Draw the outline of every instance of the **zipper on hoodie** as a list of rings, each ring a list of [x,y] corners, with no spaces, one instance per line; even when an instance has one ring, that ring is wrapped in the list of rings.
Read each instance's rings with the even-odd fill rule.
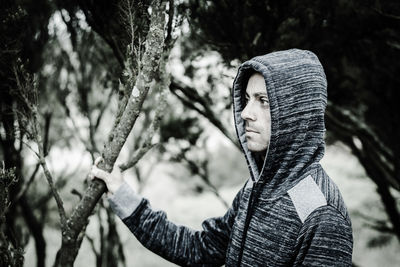
[[[248,229],[252,213],[252,208],[254,199],[254,195],[253,191],[257,188],[257,182],[254,182],[253,186],[250,192],[249,200],[248,204],[247,211],[244,228],[243,229],[243,234],[242,236],[240,249],[238,261],[238,266],[240,267],[244,251],[244,247]]]
[[[242,257],[243,257],[245,241],[247,236],[247,233],[249,225],[253,210],[252,208],[255,199],[254,194],[255,193],[257,198],[260,189],[259,184],[261,178],[260,176],[262,175],[259,175],[259,179],[255,181],[254,182],[250,192],[249,200],[248,204],[247,211],[244,228],[243,227],[243,232],[240,249],[239,253],[238,264],[239,267],[241,266]],[[258,174],[263,174],[266,163],[266,159],[264,159],[264,162],[260,173]],[[269,146],[268,144],[266,155],[268,155],[269,150]]]

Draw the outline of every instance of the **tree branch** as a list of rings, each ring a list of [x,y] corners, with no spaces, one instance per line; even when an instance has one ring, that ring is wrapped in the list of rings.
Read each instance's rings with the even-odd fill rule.
[[[57,205],[61,222],[62,230],[66,225],[66,214],[64,209],[63,202],[59,194],[57,189],[54,184],[52,175],[47,166],[43,149],[42,145],[42,141],[39,128],[40,127],[37,116],[38,116],[37,112],[35,111],[34,110],[33,116],[35,132],[35,140],[37,144],[39,152],[39,162],[41,165],[49,185],[54,198],[55,198]]]
[[[35,152],[39,159],[39,162],[43,169],[44,173],[49,185],[53,196],[56,201],[61,223],[62,230],[66,225],[66,216],[62,200],[59,194],[57,189],[54,185],[53,180],[51,173],[48,168],[45,158],[44,143],[42,139],[39,120],[38,103],[38,94],[37,81],[29,77],[25,76],[26,74],[23,69],[17,69],[17,67],[14,67],[14,73],[16,81],[19,96],[21,97],[24,104],[27,110],[27,114],[26,115],[31,124],[31,133],[34,140],[38,148],[38,152]],[[19,72],[20,70],[23,80],[21,81]],[[49,126],[49,122],[45,124]]]
[[[153,5],[150,28],[146,41],[146,51],[142,59],[142,68],[137,77],[135,85],[129,98],[129,100],[119,122],[110,134],[108,141],[104,144],[104,149],[102,154],[105,161],[99,167],[111,173],[114,164],[140,112],[144,100],[150,88],[154,85],[158,72],[159,63],[163,51],[164,29],[164,9],[159,0],[155,0]],[[101,196],[106,190],[105,184],[98,180],[94,180],[90,184],[79,203],[74,209],[71,215],[67,221],[67,230],[63,236],[62,246],[57,257],[55,266],[72,266],[74,259],[75,261],[76,254],[74,242],[78,235],[87,224],[87,220]]]
[[[328,100],[327,111],[327,115],[331,117],[331,119],[336,120],[337,116],[332,116],[334,115],[330,113],[329,109],[333,111],[337,114],[345,119],[349,123],[347,124],[340,123],[345,127],[351,129],[348,125],[351,125],[353,130],[352,131],[356,130],[361,134],[365,135],[375,148],[380,150],[389,160],[393,160],[393,154],[392,150],[379,140],[378,136],[374,133],[370,127],[369,127],[361,120],[353,114],[352,114],[350,110],[339,108],[332,104],[332,102]],[[338,123],[341,121],[337,121]]]
[[[395,178],[395,173],[394,166],[390,164],[393,160],[393,152],[382,143],[377,136],[364,122],[360,120],[348,110],[344,110],[336,107],[328,100],[328,108],[326,112],[327,119],[336,126],[336,129],[340,131],[342,135],[351,138],[355,136],[359,138],[365,147],[373,147],[370,153],[375,155],[373,157],[375,160],[373,164],[380,168],[380,171],[384,178],[395,188],[399,189],[400,187],[399,182]],[[352,141],[350,145],[352,145]]]
[[[156,110],[154,118],[146,132],[144,141],[142,143],[139,149],[136,150],[133,157],[126,163],[119,166],[122,172],[132,167],[151,149],[158,144],[151,144],[152,139],[155,134],[159,129],[163,113],[166,107],[166,96],[167,92],[166,89],[169,85],[162,82],[162,90],[159,96],[159,103]]]
[[[40,166],[40,163],[37,163],[34,170],[31,175],[27,182],[23,184],[23,185],[18,194],[13,198],[12,202],[17,202],[27,191],[35,178]]]
[[[171,92],[186,106],[191,109],[196,111],[213,124],[216,128],[220,130],[222,134],[226,136],[239,150],[241,149],[236,137],[232,136],[231,134],[223,124],[218,118],[218,117],[212,110],[209,103],[207,103],[205,99],[199,95],[195,89],[188,86],[174,79],[172,79],[170,87]],[[201,106],[201,109],[193,103],[196,103]],[[181,92],[184,95],[180,95],[177,91]]]

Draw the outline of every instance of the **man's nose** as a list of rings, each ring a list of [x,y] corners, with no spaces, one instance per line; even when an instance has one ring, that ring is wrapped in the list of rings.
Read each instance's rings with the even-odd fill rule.
[[[241,115],[242,119],[247,121],[248,120],[255,121],[256,119],[256,118],[252,109],[250,103],[247,103],[247,104],[243,110],[242,109]]]

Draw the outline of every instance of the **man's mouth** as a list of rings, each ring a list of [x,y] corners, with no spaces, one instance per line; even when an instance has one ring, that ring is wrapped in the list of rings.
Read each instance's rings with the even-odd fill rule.
[[[245,129],[246,133],[249,132],[257,133],[259,132],[251,128],[246,127]]]

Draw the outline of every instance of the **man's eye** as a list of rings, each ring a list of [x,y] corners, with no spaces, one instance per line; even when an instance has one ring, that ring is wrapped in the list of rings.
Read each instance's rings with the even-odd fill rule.
[[[269,103],[268,99],[264,98],[260,98],[261,103],[264,105],[269,105]]]

